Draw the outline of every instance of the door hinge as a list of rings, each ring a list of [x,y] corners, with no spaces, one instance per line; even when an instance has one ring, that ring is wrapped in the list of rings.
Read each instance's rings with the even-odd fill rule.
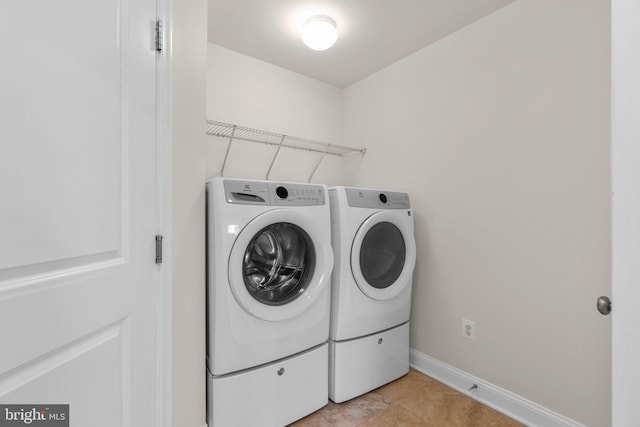
[[[156,52],[162,52],[163,50],[163,28],[162,21],[160,20],[156,20],[155,25],[155,48]]]
[[[161,235],[156,235],[155,238],[155,263],[157,264],[161,264],[163,260],[162,257],[163,243],[162,245],[163,240],[163,236]]]

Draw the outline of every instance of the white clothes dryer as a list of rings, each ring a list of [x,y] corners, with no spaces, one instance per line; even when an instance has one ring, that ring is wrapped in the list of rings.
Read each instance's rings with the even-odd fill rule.
[[[215,178],[207,183],[208,251],[207,318],[208,418],[210,427],[243,426],[284,426],[318,409],[327,403],[328,387],[328,337],[330,313],[330,282],[333,259],[330,238],[330,214],[326,187],[322,185]]]
[[[332,242],[335,263],[332,278],[331,324],[329,346],[330,368],[329,397],[335,402],[342,402],[367,392],[400,377],[409,371],[409,328],[412,282],[416,253],[413,216],[408,193],[344,187],[329,188],[332,226]]]

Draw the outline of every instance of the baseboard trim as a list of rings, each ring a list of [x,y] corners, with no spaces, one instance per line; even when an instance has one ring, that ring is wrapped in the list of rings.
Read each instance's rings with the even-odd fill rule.
[[[413,349],[410,349],[410,363],[413,368],[439,381],[508,416],[530,427],[585,427],[584,425],[563,416],[513,393],[492,384]],[[474,384],[478,386],[474,391],[468,391]]]

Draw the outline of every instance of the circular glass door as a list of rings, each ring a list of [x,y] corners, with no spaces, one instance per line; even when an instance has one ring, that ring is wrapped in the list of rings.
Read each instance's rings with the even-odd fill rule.
[[[305,291],[313,274],[315,263],[315,251],[309,235],[299,226],[289,223],[280,222],[266,226],[257,233],[249,243],[245,252],[242,265],[244,285],[251,296],[262,303],[276,306],[286,304],[302,295]]]
[[[355,235],[351,252],[351,268],[353,276],[358,287],[368,297],[378,300],[388,300],[398,295],[405,289],[411,286],[416,256],[415,241],[413,229],[413,219],[403,210],[390,210],[375,213],[366,219],[361,225]]]
[[[404,239],[400,230],[393,224],[389,222],[381,222],[372,226],[366,233],[361,244],[359,261],[360,269],[365,280],[372,286],[378,289],[384,289],[396,282],[404,267],[406,255],[406,249]]]
[[[302,314],[328,292],[333,261],[329,235],[325,227],[320,227],[318,218],[305,212],[286,209],[274,209],[261,214],[245,225],[237,234],[229,256],[228,267],[229,286],[235,300],[245,311],[258,318],[269,321],[284,321]]]

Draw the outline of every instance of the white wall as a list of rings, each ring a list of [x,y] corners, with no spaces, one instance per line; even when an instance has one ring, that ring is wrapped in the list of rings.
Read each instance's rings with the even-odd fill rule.
[[[595,312],[596,297],[610,293],[610,175],[609,158],[610,6],[607,0],[520,0],[344,90],[342,143],[369,148],[365,157],[349,178],[353,184],[409,191],[415,208],[418,258],[415,274],[411,346],[419,351],[587,425],[610,425],[610,320]],[[477,341],[461,338],[461,318],[477,322]]]
[[[213,120],[329,143],[340,144],[341,120],[341,89],[319,81],[209,43],[208,49],[207,104],[207,118]],[[224,176],[260,179],[264,178],[276,148],[253,143],[233,142]],[[321,154],[298,150],[282,149],[270,175],[270,179],[306,182]],[[326,155],[313,178],[313,182],[334,184],[343,181],[343,164],[341,158]],[[207,176],[212,177],[220,173],[228,139],[222,140],[209,136],[207,140]]]
[[[172,38],[167,41],[171,52],[172,106],[172,229],[170,245],[173,289],[173,340],[172,363],[173,402],[172,407],[173,427],[203,427],[206,421],[205,390],[205,285],[204,218],[205,140],[203,134],[203,127],[205,119],[206,61],[206,32],[207,0],[198,0],[187,2],[172,2]]]

